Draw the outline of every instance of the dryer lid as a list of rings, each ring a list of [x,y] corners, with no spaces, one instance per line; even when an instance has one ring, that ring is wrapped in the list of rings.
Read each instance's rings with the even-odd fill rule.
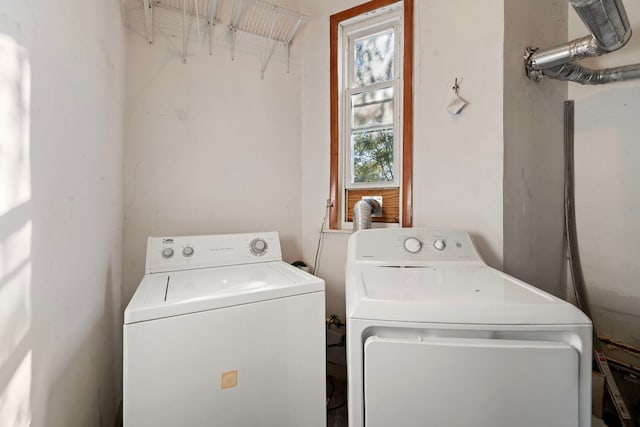
[[[485,266],[474,266],[442,267],[366,267],[362,269],[362,283],[365,296],[371,300],[422,301],[433,304],[448,304],[452,303],[481,305],[482,304],[547,304],[553,302],[553,298],[549,295],[522,285],[510,277],[499,274],[495,271]]]
[[[324,290],[324,281],[301,270],[293,267],[282,261],[234,266],[230,266],[145,275],[134,296],[125,311],[125,324],[133,323],[251,303],[259,302]]]
[[[436,263],[430,267],[358,266],[347,271],[347,310],[350,317],[363,319],[414,322],[482,324],[589,324],[589,320],[583,313],[568,303],[503,273],[484,265],[472,264],[462,265]]]

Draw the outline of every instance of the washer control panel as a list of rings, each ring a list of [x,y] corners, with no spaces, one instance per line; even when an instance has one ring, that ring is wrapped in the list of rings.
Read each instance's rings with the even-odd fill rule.
[[[278,233],[274,232],[259,233],[165,237],[152,237],[148,238],[147,252],[146,273],[174,271],[230,265],[246,264],[255,262],[282,261],[282,257]]]
[[[349,242],[349,256],[355,256],[358,260],[405,264],[422,261],[428,262],[433,261],[466,261],[481,260],[467,232],[459,231],[446,231],[423,229],[415,229],[380,229],[362,230],[352,236]]]

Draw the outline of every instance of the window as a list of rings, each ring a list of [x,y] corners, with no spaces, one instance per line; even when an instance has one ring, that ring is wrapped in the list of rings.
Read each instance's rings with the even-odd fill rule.
[[[400,132],[396,128],[399,117],[399,109],[395,100],[400,94],[398,87],[400,80],[395,78],[395,70],[400,70],[396,48],[399,20],[383,22],[380,26],[359,31],[349,32],[347,27],[343,31],[343,43],[346,53],[349,57],[343,74],[346,78],[344,94],[343,110],[347,119],[345,125],[346,140],[343,146],[345,162],[345,188],[372,187],[400,187],[397,183],[398,175],[396,160],[398,156],[396,140]]]
[[[398,1],[377,0],[369,2],[337,14],[331,17],[331,197],[333,204],[330,216],[330,229],[341,228],[351,222],[353,205],[364,196],[383,196],[383,217],[373,219],[377,222],[395,223],[411,227],[412,105],[412,0]]]

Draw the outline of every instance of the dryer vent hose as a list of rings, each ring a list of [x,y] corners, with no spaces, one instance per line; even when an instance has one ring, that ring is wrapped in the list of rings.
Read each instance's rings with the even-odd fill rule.
[[[353,221],[353,232],[363,229],[370,229],[372,224],[372,213],[379,207],[379,203],[373,199],[364,199],[356,202],[354,206]]]

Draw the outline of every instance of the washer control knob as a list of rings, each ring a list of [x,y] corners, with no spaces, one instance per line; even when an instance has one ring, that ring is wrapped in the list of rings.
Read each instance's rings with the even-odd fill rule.
[[[260,256],[264,255],[267,252],[268,246],[266,241],[260,238],[255,238],[257,239],[252,240],[250,244],[250,250],[253,255]]]
[[[419,253],[422,248],[422,242],[416,238],[414,237],[410,237],[406,239],[405,239],[403,243],[404,249],[411,253]]]
[[[167,247],[162,250],[162,257],[166,259],[172,258],[174,254],[174,250],[172,248],[168,247]]]
[[[446,245],[445,241],[441,239],[436,239],[438,240],[435,240],[433,245],[437,250],[441,251],[445,249]]]
[[[185,246],[183,249],[182,254],[183,252],[183,256],[187,257],[191,257],[194,253],[194,248],[190,246]]]

